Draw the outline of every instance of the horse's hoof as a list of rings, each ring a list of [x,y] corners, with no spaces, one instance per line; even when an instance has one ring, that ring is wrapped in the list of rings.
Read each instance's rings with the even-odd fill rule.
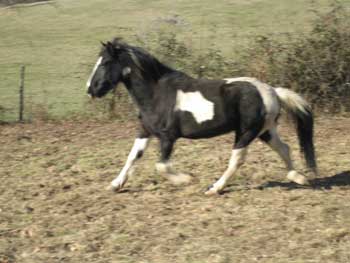
[[[177,185],[189,184],[191,182],[192,178],[192,176],[185,174],[181,174],[183,173],[179,174],[168,175],[168,179],[170,180],[172,184]]]
[[[207,190],[204,194],[208,196],[220,195],[218,194],[220,194],[220,190],[219,192],[218,190],[213,187],[215,186],[209,186]]]
[[[107,190],[118,191],[123,188],[123,187],[127,181],[128,178],[122,177],[117,177],[117,178],[113,180],[107,188]]]
[[[294,182],[300,185],[309,185],[309,182],[305,176],[295,171],[290,171],[287,176],[287,177],[289,180]]]
[[[114,184],[112,183],[108,186],[107,186],[106,190],[116,192],[122,189],[125,183],[124,181],[124,183]]]
[[[114,186],[110,184],[110,186],[109,184],[106,188],[107,191],[117,192],[119,189],[119,188]]]

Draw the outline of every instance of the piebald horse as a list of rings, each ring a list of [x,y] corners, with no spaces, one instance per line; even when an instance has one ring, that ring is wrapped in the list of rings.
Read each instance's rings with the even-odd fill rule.
[[[153,56],[141,48],[130,45],[117,38],[109,42],[103,43],[97,62],[87,83],[88,94],[93,97],[102,97],[122,82],[138,108],[140,126],[138,135],[128,156],[125,164],[118,176],[111,182],[110,188],[114,190],[120,190],[127,181],[128,175],[136,160],[140,158],[146,149],[151,137],[156,137],[160,142],[161,159],[156,165],[157,171],[165,176],[174,183],[188,183],[192,177],[175,171],[169,161],[175,141],[180,138],[187,138],[191,139],[208,138],[234,131],[236,135],[234,140],[232,154],[227,168],[221,178],[208,188],[205,194],[209,195],[221,193],[230,178],[244,162],[249,144],[257,138],[267,143],[273,150],[277,152],[284,162],[288,171],[287,178],[292,181],[299,184],[308,184],[305,176],[295,170],[291,159],[288,145],[281,140],[277,131],[277,121],[282,107],[294,118],[301,150],[304,154],[307,166],[316,173],[317,169],[313,139],[313,117],[310,106],[300,95],[288,89],[282,88],[275,88],[254,78],[244,77],[211,80],[207,79],[197,79],[163,64]]]

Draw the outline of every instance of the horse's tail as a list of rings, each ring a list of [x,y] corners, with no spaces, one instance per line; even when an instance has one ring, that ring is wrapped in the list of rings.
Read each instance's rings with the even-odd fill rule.
[[[296,124],[298,138],[301,152],[303,153],[306,161],[307,166],[317,175],[317,165],[315,155],[315,151],[313,141],[313,129],[314,123],[312,111],[310,106],[300,95],[293,91],[288,89],[282,88],[275,88],[276,92],[281,103],[283,108],[291,115]]]

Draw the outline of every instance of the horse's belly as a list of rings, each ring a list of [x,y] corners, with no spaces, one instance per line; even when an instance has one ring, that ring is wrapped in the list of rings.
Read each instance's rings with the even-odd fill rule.
[[[195,120],[191,114],[187,112],[182,112],[180,119],[180,125],[181,137],[195,139],[203,138],[207,138],[223,134],[231,131],[235,128],[232,122],[228,122],[225,116],[216,117],[212,120],[210,120],[199,123]]]

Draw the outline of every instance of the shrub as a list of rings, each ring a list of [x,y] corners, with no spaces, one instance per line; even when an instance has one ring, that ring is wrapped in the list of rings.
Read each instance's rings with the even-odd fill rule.
[[[290,35],[286,34],[284,38],[277,39],[273,35],[257,36],[251,45],[245,50],[231,53],[236,55],[235,59],[226,56],[212,44],[208,44],[199,50],[193,47],[193,39],[187,39],[181,35],[175,25],[155,28],[151,30],[135,36],[136,44],[147,50],[163,62],[177,69],[196,77],[221,78],[239,76],[249,76],[256,77],[275,86],[281,86],[290,88],[306,96],[315,109],[330,112],[350,112],[350,16],[346,11],[345,7],[335,1],[329,13],[323,14],[318,14],[309,32]],[[129,117],[135,115],[126,92],[122,91],[118,96],[114,95],[107,96],[103,104],[98,106],[104,113],[108,112],[111,118],[125,116],[126,112]]]
[[[350,28],[349,24],[350,20],[350,16],[346,13],[345,7],[337,3],[333,5],[332,10],[323,15],[319,15],[310,33],[293,39],[289,36],[287,41],[277,41],[272,38],[267,36],[259,37],[252,48],[247,55],[254,58],[251,63],[246,64],[247,72],[264,80],[269,82],[291,88],[306,95],[313,105],[317,108],[325,109],[328,111],[338,112],[343,110],[350,111],[350,45]]]

